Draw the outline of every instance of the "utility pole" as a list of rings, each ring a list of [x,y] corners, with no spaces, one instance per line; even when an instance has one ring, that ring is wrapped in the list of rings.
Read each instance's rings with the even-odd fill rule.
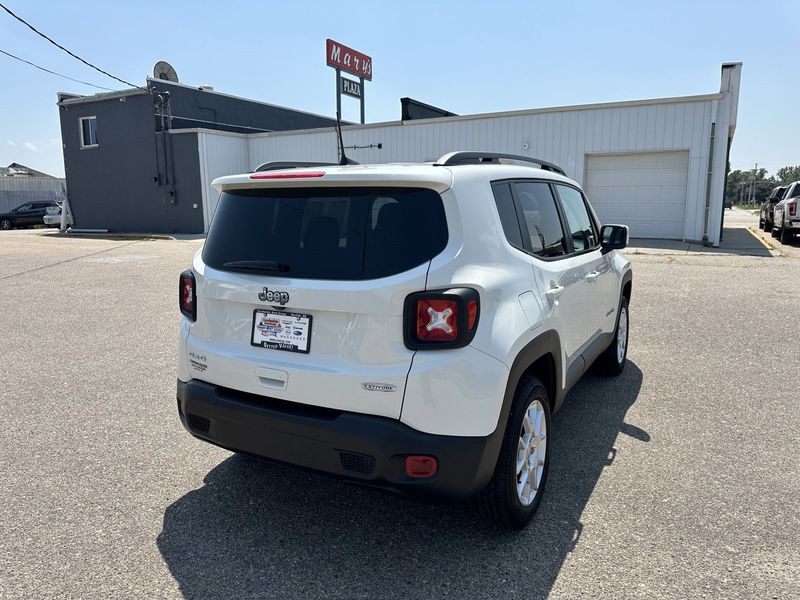
[[[753,175],[751,180],[750,199],[750,204],[755,204],[755,182],[757,171],[757,163],[756,163],[753,171]]]

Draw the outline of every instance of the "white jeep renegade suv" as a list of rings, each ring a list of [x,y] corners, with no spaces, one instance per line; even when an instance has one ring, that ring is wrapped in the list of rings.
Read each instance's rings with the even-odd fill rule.
[[[222,194],[204,247],[179,279],[181,320],[177,391],[179,418],[192,435],[222,447],[412,495],[456,499],[472,497],[479,513],[508,527],[523,527],[536,511],[547,479],[552,417],[570,388],[595,361],[608,374],[620,374],[626,359],[632,274],[629,261],[617,251],[628,243],[626,226],[601,226],[580,188],[556,166],[534,159],[490,153],[454,152],[433,163],[344,166],[266,164],[253,173],[219,178],[213,184]]]

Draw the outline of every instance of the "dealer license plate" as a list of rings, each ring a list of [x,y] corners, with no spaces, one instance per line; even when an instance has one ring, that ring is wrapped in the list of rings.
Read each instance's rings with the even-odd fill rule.
[[[308,353],[310,344],[312,316],[305,314],[256,309],[254,314],[251,341],[251,345],[259,347],[293,352]]]

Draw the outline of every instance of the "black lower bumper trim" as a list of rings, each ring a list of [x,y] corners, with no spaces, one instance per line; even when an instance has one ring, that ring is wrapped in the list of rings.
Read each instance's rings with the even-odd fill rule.
[[[480,491],[492,477],[499,450],[501,432],[485,437],[440,436],[420,432],[389,418],[312,407],[231,390],[196,380],[185,382],[178,380],[177,391],[180,418],[185,428],[198,438],[230,450],[242,452],[409,495],[440,499],[463,499]],[[436,456],[439,464],[436,476],[424,479],[411,478],[405,475],[405,457],[412,454]]]

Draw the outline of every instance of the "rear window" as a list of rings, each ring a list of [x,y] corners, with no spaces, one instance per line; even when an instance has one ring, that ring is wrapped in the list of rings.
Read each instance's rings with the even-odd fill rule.
[[[341,280],[375,279],[407,271],[433,258],[446,247],[448,236],[442,198],[430,189],[380,187],[376,188],[317,188],[236,190],[222,193],[203,251],[203,261],[211,268],[294,278]]]

